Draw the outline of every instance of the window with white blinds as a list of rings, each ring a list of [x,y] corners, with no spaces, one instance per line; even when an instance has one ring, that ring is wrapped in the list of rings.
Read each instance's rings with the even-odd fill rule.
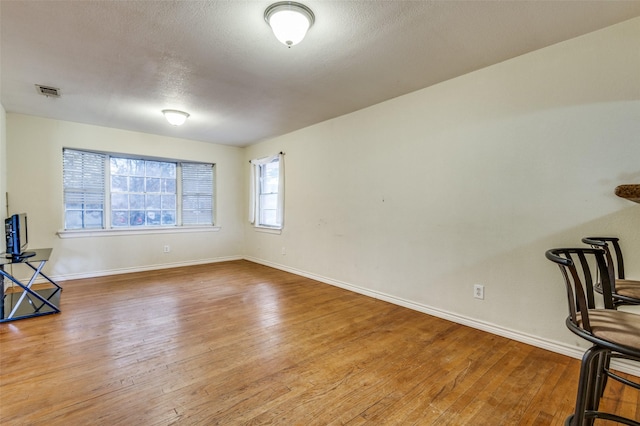
[[[183,225],[213,225],[213,164],[186,163],[182,163],[182,221]]]
[[[104,228],[105,184],[105,156],[101,154],[65,149],[63,153],[63,176],[65,219],[65,229],[99,229]]]
[[[214,200],[214,165],[209,163],[197,163],[126,157],[109,154],[63,149],[63,174],[65,221],[65,230],[90,229],[152,228],[201,225],[213,226]]]

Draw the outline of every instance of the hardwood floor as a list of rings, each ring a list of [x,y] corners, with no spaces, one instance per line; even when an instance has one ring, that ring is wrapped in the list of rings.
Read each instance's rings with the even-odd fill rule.
[[[62,313],[0,324],[0,425],[44,424],[163,425],[172,424],[207,425],[269,424],[292,425],[561,425],[573,407],[579,364],[573,359],[250,262],[232,262],[64,282]],[[640,395],[611,384],[602,404],[636,419],[640,418]]]

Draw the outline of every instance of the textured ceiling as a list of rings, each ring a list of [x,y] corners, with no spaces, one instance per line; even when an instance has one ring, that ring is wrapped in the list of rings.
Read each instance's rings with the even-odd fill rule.
[[[309,0],[303,2],[315,12],[316,21],[303,42],[289,49],[277,41],[262,16],[270,1],[219,0],[215,1],[1,1],[0,6],[0,100],[6,111],[216,143],[244,146],[363,108],[582,34],[640,16],[640,1],[397,1],[355,0],[341,1]],[[184,126],[174,128],[165,122],[161,109],[183,109],[192,115]],[[62,98],[47,98],[37,93],[35,83],[61,88]]]

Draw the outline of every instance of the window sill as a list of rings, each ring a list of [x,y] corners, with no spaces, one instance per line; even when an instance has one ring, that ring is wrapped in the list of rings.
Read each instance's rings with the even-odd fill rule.
[[[217,232],[222,228],[219,226],[187,226],[185,227],[172,227],[148,228],[126,229],[107,229],[85,230],[61,230],[57,232],[58,237],[62,239],[73,238],[102,237],[139,235],[158,234],[190,233],[197,232]]]
[[[254,226],[255,231],[264,233],[275,234],[279,235],[283,232],[281,228],[273,228],[258,226]]]

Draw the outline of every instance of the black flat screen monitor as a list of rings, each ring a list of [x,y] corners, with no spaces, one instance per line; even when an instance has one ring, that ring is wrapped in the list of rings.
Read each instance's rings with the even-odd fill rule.
[[[27,257],[33,253],[25,251],[28,245],[28,222],[26,213],[21,213],[19,214],[15,214],[5,219],[6,251],[7,256],[16,258],[23,257]]]

